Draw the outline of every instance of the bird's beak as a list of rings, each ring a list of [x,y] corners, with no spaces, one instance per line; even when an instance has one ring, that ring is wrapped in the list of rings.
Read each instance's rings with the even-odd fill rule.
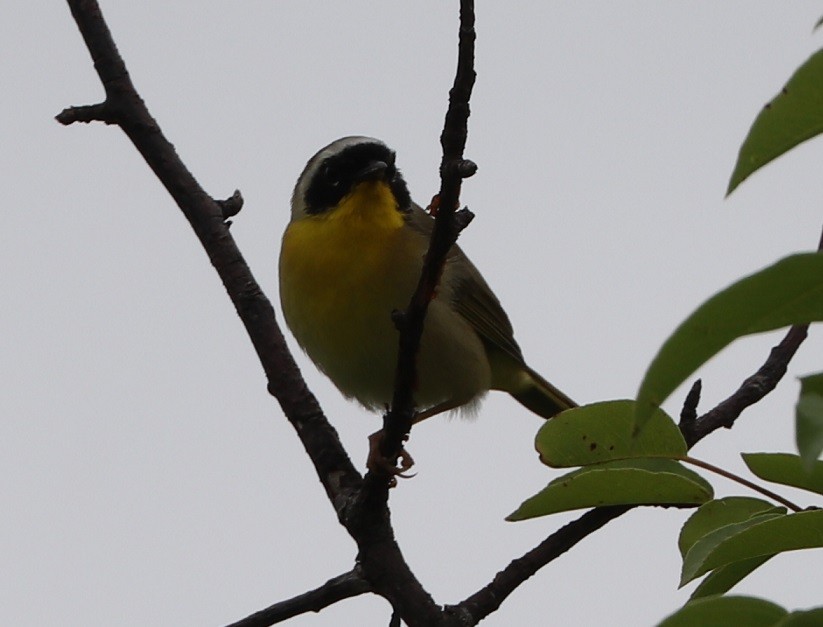
[[[376,160],[371,162],[357,173],[355,174],[355,180],[357,182],[381,180],[383,179],[388,168],[388,165],[382,161]]]

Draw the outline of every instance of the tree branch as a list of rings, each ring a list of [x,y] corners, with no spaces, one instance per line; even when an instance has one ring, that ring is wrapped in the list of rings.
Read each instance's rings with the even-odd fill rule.
[[[546,565],[570,549],[579,542],[631,508],[627,506],[615,506],[598,508],[588,511],[578,519],[569,523],[552,534],[536,547],[513,561],[495,576],[490,583],[458,604],[446,607],[446,611],[456,617],[465,625],[474,625],[498,609],[504,600],[525,581]]]
[[[734,393],[715,407],[693,421],[680,422],[680,427],[685,439],[690,448],[700,440],[721,427],[731,428],[736,420],[746,408],[758,402],[775,388],[785,374],[790,361],[807,336],[808,324],[791,327],[782,341],[771,349],[769,357],[755,373],[746,379]]]
[[[433,298],[444,267],[447,255],[462,230],[471,220],[471,214],[467,210],[457,211],[462,180],[474,174],[477,168],[472,162],[462,159],[468,132],[469,102],[476,75],[474,68],[475,17],[473,0],[461,0],[457,71],[452,89],[449,94],[449,104],[441,137],[443,153],[440,169],[441,184],[435,224],[419,281],[406,310],[395,314],[395,322],[400,332],[398,357],[394,394],[390,411],[384,417],[384,437],[381,443],[381,453],[388,459],[396,460],[410,431],[415,412],[413,392],[417,378],[416,360],[428,306]]]
[[[465,620],[470,617],[474,624],[498,608],[505,598],[533,574],[592,533],[635,506],[595,508],[551,535],[539,545],[521,557],[514,560],[485,587],[455,606],[449,606],[448,610]],[[756,372],[745,380],[733,395],[699,418],[694,418],[701,388],[699,380],[695,383],[687,396],[679,425],[689,448],[712,432],[722,427],[730,428],[745,409],[760,400],[773,390],[785,374],[789,363],[807,335],[808,324],[791,327],[781,342],[771,350],[768,358]],[[818,249],[823,251],[823,235]]]
[[[410,431],[415,411],[413,392],[417,378],[416,360],[428,306],[434,296],[448,253],[461,231],[470,221],[465,212],[456,212],[462,179],[472,175],[477,168],[462,158],[467,136],[470,97],[474,81],[474,0],[461,0],[457,71],[441,138],[443,157],[441,164],[440,206],[418,284],[405,312],[395,312],[394,319],[399,331],[398,361],[391,409],[384,417],[384,434],[381,444],[381,454],[395,462]],[[358,544],[358,559],[376,592],[390,601],[394,609],[393,620],[400,616],[410,625],[432,626],[445,624],[446,617],[408,567],[394,539],[387,505],[389,478],[386,474],[370,471],[366,476],[363,489],[358,496],[347,526]]]
[[[782,341],[771,350],[770,355],[758,371],[744,381],[736,392],[709,411],[695,420],[681,422],[681,429],[689,448],[712,432],[722,427],[731,428],[744,409],[758,402],[775,388],[777,384],[785,374],[789,363],[807,336],[809,324],[792,326]],[[823,230],[818,243],[818,252],[823,251]]]
[[[206,193],[182,162],[139,96],[118,51],[96,0],[67,0],[74,18],[89,50],[106,94],[103,104],[68,108],[56,117],[62,123],[100,121],[118,126],[124,131],[180,208],[209,256],[248,333],[268,380],[268,390],[278,401],[310,457],[340,521],[358,544],[360,573],[376,592],[387,598],[410,626],[436,624],[443,614],[411,572],[394,539],[385,497],[377,508],[373,491],[361,491],[364,483],[302,377],[286,345],[270,302],[263,293],[229,232],[226,218],[239,208],[239,195],[227,203],[218,203]]]
[[[486,587],[446,611],[438,607],[409,569],[394,538],[387,506],[386,480],[371,473],[364,480],[355,468],[306,384],[286,346],[271,305],[256,282],[228,230],[227,218],[237,212],[242,202],[239,195],[223,202],[210,198],[186,168],[137,93],[95,0],[67,0],[106,92],[104,103],[68,108],[56,117],[62,124],[97,121],[120,126],[177,203],[203,245],[247,331],[267,377],[269,392],[277,399],[306,450],[342,524],[359,545],[358,564],[351,572],[334,579],[317,589],[268,608],[234,625],[268,625],[305,611],[316,611],[341,599],[372,591],[386,598],[409,626],[472,625],[494,611],[522,581],[630,507],[595,508],[548,537],[545,541],[504,568]],[[474,12],[472,0],[462,0],[458,69],[441,140],[444,149],[441,170],[440,210],[418,290],[402,320],[400,359],[393,410],[385,419],[387,449],[398,450],[413,417],[414,363],[426,308],[433,295],[446,254],[469,219],[466,213],[456,212],[462,179],[474,173],[475,165],[462,159],[467,134],[468,102],[473,83]],[[793,328],[757,373],[745,381],[734,395],[692,423],[694,427],[685,434],[690,445],[722,426],[730,426],[743,410],[774,388],[806,334],[804,327]]]
[[[292,598],[275,604],[226,627],[266,627],[281,622],[298,615],[309,612],[317,612],[339,601],[373,591],[362,575],[359,568],[355,566],[353,570],[331,579],[321,586],[315,589]]]
[[[308,389],[288,349],[276,321],[273,307],[260,288],[228,230],[221,205],[206,193],[183,163],[138,94],[115,44],[96,0],[67,0],[74,18],[94,61],[95,68],[105,89],[106,99],[102,104],[65,109],[56,119],[64,124],[97,120],[117,125],[123,130],[181,209],[207,253],[238,313],[247,331],[267,377],[269,392],[276,397],[311,458],[326,491],[339,513],[353,492],[362,485],[362,480],[339,441],[337,434],[328,422],[315,398]],[[230,202],[230,209],[237,208],[238,199]]]

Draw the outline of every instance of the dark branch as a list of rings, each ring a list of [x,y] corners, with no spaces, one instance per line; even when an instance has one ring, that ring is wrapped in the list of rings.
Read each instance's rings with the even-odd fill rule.
[[[240,190],[235,190],[233,194],[228,198],[224,200],[220,200],[216,201],[221,210],[224,220],[226,220],[238,214],[242,208],[244,203],[244,200]]]
[[[74,18],[90,52],[106,94],[104,104],[66,109],[59,117],[61,122],[100,120],[120,126],[172,196],[188,220],[208,255],[247,330],[268,379],[268,390],[276,397],[314,463],[324,488],[338,511],[362,481],[314,397],[308,389],[286,345],[270,303],[261,290],[227,228],[220,205],[207,194],[184,165],[137,93],[96,0],[67,0]]]
[[[384,417],[384,434],[380,452],[388,459],[396,460],[409,433],[415,410],[412,391],[416,380],[416,358],[428,305],[434,295],[446,258],[462,227],[471,220],[464,211],[460,218],[455,218],[462,178],[474,173],[476,166],[467,164],[462,157],[467,135],[468,103],[474,81],[474,0],[461,0],[458,67],[441,140],[444,152],[441,171],[440,207],[418,285],[405,312],[396,312],[394,318],[400,332],[398,362],[391,410]],[[359,545],[358,560],[376,592],[390,601],[396,614],[409,625],[431,626],[444,624],[444,614],[407,566],[394,539],[387,506],[389,477],[381,473],[368,472],[364,486],[353,505],[347,527]]]
[[[126,134],[172,196],[190,223],[218,273],[250,337],[267,377],[269,392],[276,397],[310,457],[339,519],[357,543],[360,550],[358,560],[361,575],[373,591],[388,599],[410,626],[438,624],[443,613],[417,580],[405,562],[393,535],[385,496],[374,490],[363,491],[363,478],[355,469],[316,400],[307,387],[286,345],[270,303],[261,290],[230,234],[224,213],[226,206],[215,201],[205,192],[182,162],[136,91],[95,0],[67,0],[74,18],[90,52],[106,94],[104,104],[68,109],[59,115],[61,122],[100,120],[118,125]],[[229,201],[229,209],[237,209],[237,202]]]
[[[775,388],[777,384],[785,374],[790,361],[807,335],[808,325],[792,326],[781,342],[770,351],[770,355],[758,371],[744,381],[736,392],[709,411],[695,420],[680,424],[685,440],[690,447],[712,432],[722,427],[731,428],[736,420],[746,408],[758,402]]]
[[[226,219],[240,208],[239,200],[216,201],[206,194],[176,154],[136,91],[95,0],[67,0],[106,92],[105,103],[69,108],[57,116],[61,123],[100,121],[120,126],[175,200],[199,238],[245,326],[267,376],[269,392],[276,397],[310,457],[340,520],[358,544],[358,567],[313,591],[261,611],[238,625],[274,624],[281,612],[316,611],[335,601],[373,590],[391,602],[395,612],[411,626],[472,625],[495,610],[508,595],[534,573],[629,507],[593,509],[548,537],[542,544],[507,566],[491,583],[447,612],[438,607],[409,569],[393,536],[388,508],[386,478],[368,474],[364,483],[306,385],[285,344],[272,307],[255,280],[229,232]],[[468,212],[456,212],[462,178],[472,175],[477,167],[462,158],[467,135],[468,103],[473,83],[474,14],[472,0],[462,0],[458,69],[441,140],[444,150],[441,172],[440,209],[420,285],[403,319],[408,331],[401,345],[397,388],[391,415],[386,418],[387,448],[394,455],[408,431],[414,408],[411,393],[414,377],[414,363],[427,304],[431,299],[449,249],[470,218]],[[732,397],[694,422],[686,437],[690,445],[720,426],[730,426],[744,408],[763,397],[776,385],[805,335],[805,328],[793,328],[759,371],[748,379]]]
[[[69,125],[76,122],[87,123],[98,121],[108,124],[115,124],[116,120],[109,109],[105,102],[100,104],[71,107],[65,109],[54,118],[63,125]]]
[[[682,433],[691,428],[697,417],[697,408],[699,403],[702,390],[702,381],[697,379],[688,393],[685,400],[681,411],[679,427]]]
[[[508,595],[536,572],[586,537],[634,507],[623,506],[593,509],[551,535],[534,549],[512,562],[485,587],[457,605],[447,608],[469,624],[474,624],[498,608]],[[799,327],[793,327],[781,344],[774,348],[763,367],[745,381],[734,395],[697,420],[681,420],[680,428],[689,447],[709,433],[722,426],[730,426],[744,409],[770,392],[785,373],[788,363],[805,337],[805,330],[801,332]],[[699,380],[690,390],[685,406],[696,405],[699,395]],[[730,411],[726,406],[735,408]]]
[[[277,603],[230,625],[227,627],[267,627],[304,613],[311,612],[317,612],[339,601],[372,591],[370,585],[363,579],[359,569],[355,568],[351,571],[331,579],[321,586],[315,589],[287,600]]]
[[[494,577],[492,582],[455,606],[447,606],[446,611],[456,616],[462,624],[474,625],[498,609],[502,603],[512,592],[541,568],[567,551],[582,540],[631,508],[627,506],[598,508],[588,511],[578,519],[566,525],[551,535],[539,545],[511,563]]]
[[[720,427],[731,428],[735,421],[746,408],[758,402],[774,389],[786,372],[789,363],[802,343],[807,338],[809,324],[792,326],[782,341],[770,351],[770,355],[758,371],[744,381],[736,392],[699,418],[685,423],[681,422],[681,430],[687,443],[690,447]],[[817,251],[823,251],[823,231],[821,231]]]
[[[419,282],[407,308],[399,318],[399,349],[394,392],[391,409],[384,417],[384,435],[380,452],[388,459],[396,460],[410,431],[415,411],[413,391],[417,377],[416,360],[428,305],[433,298],[449,251],[456,241],[461,230],[470,220],[464,213],[460,219],[456,218],[462,180],[474,174],[476,167],[475,163],[462,159],[468,132],[469,102],[475,78],[474,63],[475,21],[473,0],[461,0],[457,71],[449,97],[449,104],[441,137],[443,153],[440,169],[441,185],[439,195],[439,206],[432,235]]]
[[[514,560],[485,587],[459,604],[446,608],[466,624],[474,624],[498,608],[508,595],[533,574],[586,537],[633,507],[610,507],[591,510],[548,537],[543,543],[520,558]],[[701,381],[697,380],[687,395],[681,415],[680,429],[689,448],[712,432],[722,427],[731,428],[736,420],[746,408],[759,401],[775,388],[787,371],[788,365],[807,335],[808,325],[798,325],[790,328],[783,340],[771,350],[768,358],[758,370],[744,381],[736,392],[701,417],[696,418],[696,408],[700,397]],[[823,234],[818,249],[823,251]]]

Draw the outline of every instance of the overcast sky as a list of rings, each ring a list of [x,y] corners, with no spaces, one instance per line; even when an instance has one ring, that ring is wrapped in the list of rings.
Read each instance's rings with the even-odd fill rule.
[[[5,0],[0,10],[0,165],[5,209],[0,250],[5,295],[0,306],[0,623],[7,625],[218,626],[305,590],[351,568],[355,547],[336,519],[295,434],[266,390],[264,376],[231,304],[181,213],[119,130],[99,124],[62,127],[52,119],[65,106],[98,102],[103,91],[65,3]],[[477,8],[477,77],[466,156],[478,162],[480,172],[464,186],[463,200],[478,215],[460,241],[501,298],[529,363],[579,402],[632,397],[650,359],[674,327],[707,297],[738,278],[817,243],[821,225],[823,141],[815,140],[752,177],[727,201],[723,195],[739,146],[757,111],[823,41],[811,28],[823,12],[820,1],[480,2]],[[221,198],[240,187],[247,202],[231,230],[267,295],[277,304],[277,257],[292,187],[305,161],[320,147],[343,134],[373,134],[395,148],[414,197],[424,204],[437,189],[438,139],[456,61],[457,0],[320,2],[314,1],[101,0],[104,12],[141,95],[206,191]],[[439,604],[457,602],[487,583],[498,570],[579,513],[510,524],[502,519],[557,474],[538,464],[532,440],[541,422],[504,394],[491,394],[475,421],[436,419],[414,430],[410,444],[419,475],[391,493],[396,536],[412,568]],[[684,602],[694,585],[678,593],[677,531],[689,512],[647,509],[623,516],[527,581],[484,625],[652,625]],[[732,431],[717,433],[694,449],[694,455],[741,472],[740,451],[792,451],[796,376],[823,369],[823,332],[815,327],[777,392],[745,414]],[[820,605],[820,553],[776,557],[738,588],[793,608]],[[301,353],[303,372],[360,468],[379,419],[346,402]],[[726,396],[763,361],[779,333],[738,342],[703,369],[704,410]],[[391,610],[381,598],[364,595],[289,624],[303,626],[387,625]],[[666,407],[677,415],[685,390],[677,391]],[[712,479],[720,495],[747,493]],[[783,491],[808,506],[810,497]]]

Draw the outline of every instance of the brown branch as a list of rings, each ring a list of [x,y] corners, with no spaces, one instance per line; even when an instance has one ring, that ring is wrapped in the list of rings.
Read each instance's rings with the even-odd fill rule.
[[[697,379],[692,386],[685,399],[681,410],[679,427],[682,432],[690,428],[697,418],[697,408],[699,403],[702,390],[702,379]]]
[[[693,421],[681,422],[681,429],[689,447],[719,428],[731,428],[735,421],[746,408],[758,402],[775,388],[777,384],[785,374],[789,363],[802,343],[806,339],[809,325],[804,324],[791,327],[782,341],[770,351],[770,355],[758,371],[744,381],[736,392],[706,413]],[[818,251],[823,251],[823,230],[818,243]]]
[[[692,457],[687,455],[675,458],[679,461],[699,467],[737,483],[779,503],[796,513],[802,511],[801,507],[778,494],[766,488],[756,484],[732,472],[700,459]]]
[[[56,116],[56,120],[62,124],[67,125],[77,122],[84,123],[89,123],[95,121],[100,121],[109,124],[115,124],[116,122],[112,113],[106,103],[102,103],[94,105],[76,106],[64,109],[61,113]]]
[[[241,190],[235,190],[233,194],[228,198],[224,200],[220,200],[216,201],[221,210],[222,215],[225,221],[238,214],[244,205],[244,199],[240,191]]]
[[[84,107],[74,107],[64,110],[57,118],[63,124],[96,120],[118,125],[126,134],[176,202],[191,225],[213,264],[247,331],[267,377],[269,392],[276,397],[287,417],[294,426],[314,465],[328,495],[339,511],[363,481],[339,441],[336,432],[327,421],[315,398],[308,389],[286,345],[271,304],[261,290],[228,230],[221,206],[207,194],[182,162],[139,96],[113,40],[96,0],[67,0],[74,18],[89,50],[106,94],[105,103]],[[237,209],[239,202],[237,198],[229,203],[231,210]]]
[[[537,547],[509,564],[490,584],[446,612],[437,606],[407,566],[393,535],[388,508],[385,478],[367,475],[365,482],[355,469],[316,400],[307,387],[283,339],[271,305],[256,282],[228,230],[227,218],[239,210],[241,199],[217,202],[202,189],[168,142],[135,89],[95,0],[67,0],[105,89],[106,100],[101,104],[68,108],[56,117],[62,124],[97,121],[118,125],[127,135],[186,216],[217,271],[249,335],[267,377],[269,392],[277,399],[309,455],[339,519],[359,545],[358,564],[352,572],[303,595],[275,605],[254,615],[257,625],[272,624],[280,611],[315,611],[328,599],[332,602],[371,590],[384,597],[410,626],[472,625],[491,613],[522,582],[594,531],[630,508],[624,507],[595,509],[557,531]],[[474,79],[473,63],[474,21],[472,0],[462,0],[458,71],[441,140],[444,150],[441,172],[440,211],[418,291],[402,321],[402,335],[409,335],[399,354],[412,365],[399,366],[397,392],[392,411],[401,417],[386,417],[387,445],[397,451],[413,414],[414,360],[426,309],[442,269],[444,257],[469,218],[457,211],[461,180],[474,172],[474,164],[461,159],[466,139],[468,100]],[[694,432],[686,437],[691,445],[718,427],[731,425],[743,409],[773,389],[806,333],[802,328],[793,328],[760,370],[729,399],[694,422]]]
[[[474,174],[476,167],[472,162],[462,159],[468,132],[469,102],[475,78],[474,63],[475,21],[473,0],[461,0],[457,71],[452,89],[449,94],[449,104],[441,137],[443,153],[440,169],[441,185],[439,195],[439,206],[432,235],[419,282],[405,312],[396,312],[395,322],[400,331],[398,361],[391,409],[384,417],[384,437],[381,444],[381,454],[390,459],[396,459],[410,430],[415,411],[413,391],[417,377],[416,360],[428,305],[433,298],[449,251],[456,241],[460,232],[471,220],[471,215],[467,210],[457,211],[462,180]]]
[[[278,401],[309,455],[340,521],[358,544],[360,573],[374,591],[388,599],[409,625],[435,625],[443,613],[410,571],[394,539],[385,497],[374,501],[374,491],[362,491],[363,479],[354,467],[312,393],[308,389],[286,345],[270,303],[261,290],[229,232],[226,218],[240,208],[240,196],[218,203],[206,193],[185,166],[134,88],[124,62],[119,54],[96,0],[67,0],[74,18],[89,50],[106,94],[106,100],[102,104],[68,108],[56,117],[62,123],[99,121],[120,126],[176,202],[191,225],[222,281],[248,333],[268,380],[268,390]]]
[[[731,428],[736,420],[746,408],[758,402],[775,388],[777,384],[785,374],[790,361],[807,336],[808,324],[792,326],[782,341],[771,349],[769,356],[762,366],[751,376],[747,378],[735,392],[712,409],[693,421],[681,422],[680,426],[687,444],[691,447],[712,432],[722,427]]]
[[[394,318],[400,332],[395,388],[391,409],[384,417],[384,433],[380,453],[395,461],[410,430],[415,410],[413,391],[416,380],[416,359],[428,305],[433,297],[449,251],[463,228],[471,221],[466,212],[456,212],[462,179],[472,175],[476,168],[462,158],[467,136],[468,102],[474,81],[474,0],[461,0],[457,71],[441,138],[443,153],[439,210],[419,281],[408,307],[404,312],[396,312]],[[368,534],[353,533],[359,548],[358,559],[376,592],[389,600],[394,609],[393,620],[399,616],[409,625],[433,626],[447,624],[448,617],[425,590],[405,563],[393,538],[387,505],[388,493],[388,476],[369,471],[354,508],[353,528],[372,530]],[[386,540],[374,542],[374,537]]]
[[[581,540],[632,508],[628,506],[598,508],[588,511],[578,519],[569,523],[548,537],[539,545],[522,556],[514,560],[494,577],[490,583],[455,606],[447,606],[446,611],[458,618],[461,625],[474,625],[498,609],[504,600],[525,581],[546,565],[570,549]]]
[[[353,570],[331,579],[321,586],[315,589],[292,598],[275,604],[226,627],[267,627],[284,621],[295,616],[309,612],[318,612],[327,607],[342,600],[373,591],[362,575],[358,567]]]
[[[474,624],[498,608],[504,599],[529,577],[580,541],[606,524],[634,507],[622,507],[595,508],[551,535],[538,546],[519,558],[514,560],[485,587],[455,606],[447,608],[468,624]],[[806,336],[807,324],[791,327],[783,340],[771,350],[768,358],[756,372],[745,380],[733,395],[699,418],[693,418],[700,393],[700,380],[695,383],[687,396],[681,418],[680,427],[689,448],[701,439],[721,427],[730,428],[745,409],[760,400],[773,390],[785,374],[789,363]],[[823,250],[823,235],[819,247]]]

